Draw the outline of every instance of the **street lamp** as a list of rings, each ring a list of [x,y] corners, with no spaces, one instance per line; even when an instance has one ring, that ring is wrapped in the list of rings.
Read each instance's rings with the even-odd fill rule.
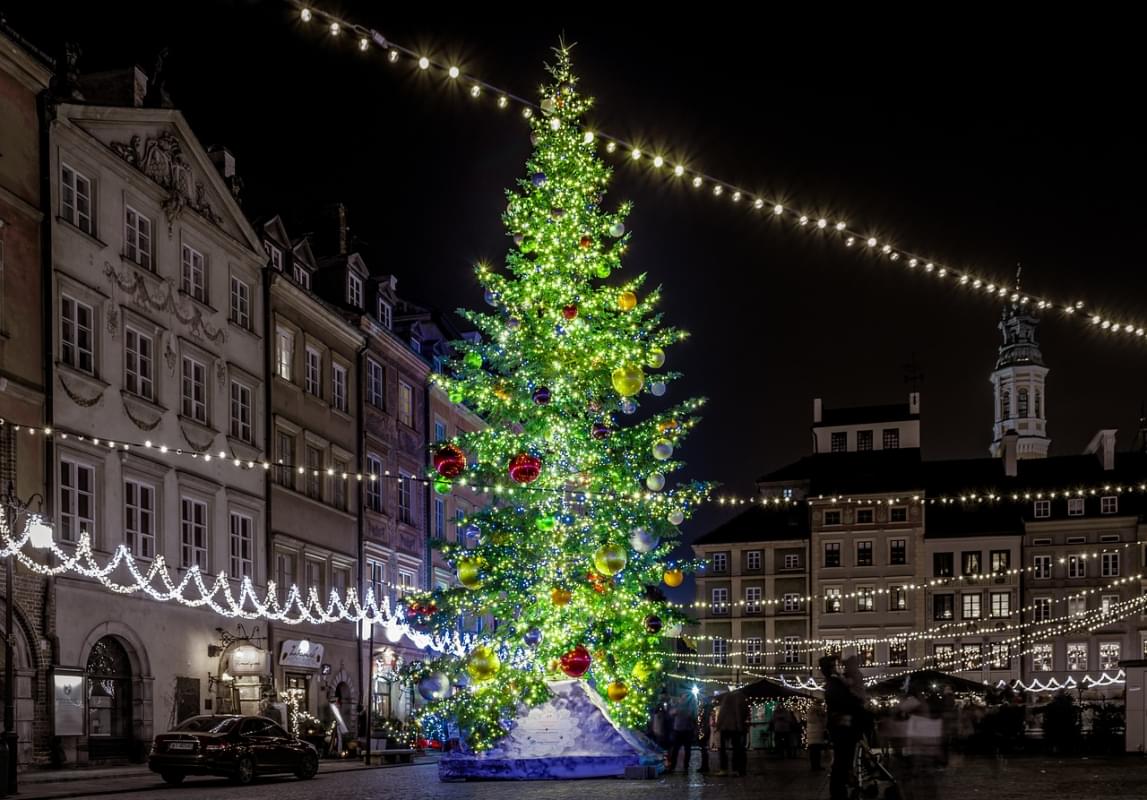
[[[15,554],[10,554],[5,561],[5,606],[4,649],[5,654],[3,732],[0,742],[0,755],[6,763],[7,771],[5,778],[6,794],[15,794],[18,788],[17,777],[17,734],[15,730],[14,708],[15,702],[14,648],[15,638],[14,613],[14,564]],[[52,547],[53,533],[51,526],[43,521],[39,513],[28,515],[28,508],[36,501],[38,510],[42,509],[43,497],[38,493],[23,501],[16,497],[13,483],[9,481],[3,500],[10,538],[14,540],[18,519],[26,517],[26,529],[33,547],[41,550]]]

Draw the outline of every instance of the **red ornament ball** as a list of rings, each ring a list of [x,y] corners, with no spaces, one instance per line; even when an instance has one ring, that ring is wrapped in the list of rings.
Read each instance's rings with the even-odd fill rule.
[[[447,444],[441,447],[434,453],[433,464],[436,471],[443,477],[451,479],[460,475],[466,468],[465,454],[457,445]]]
[[[519,453],[512,458],[508,467],[508,472],[511,479],[520,484],[530,484],[539,477],[541,468],[541,460],[536,456],[526,453]]]
[[[582,249],[588,249],[592,246],[593,242],[592,238],[588,235],[583,235],[580,239],[579,244]]]
[[[575,304],[570,304],[563,307],[562,312],[563,317],[567,320],[574,320],[578,315],[578,306]]]
[[[582,645],[578,645],[572,650],[562,655],[560,659],[560,669],[568,676],[574,678],[579,678],[587,672],[592,662],[591,656],[588,650]]]
[[[592,438],[596,440],[602,440],[608,438],[612,432],[609,426],[604,423],[598,422],[593,424],[591,431]]]

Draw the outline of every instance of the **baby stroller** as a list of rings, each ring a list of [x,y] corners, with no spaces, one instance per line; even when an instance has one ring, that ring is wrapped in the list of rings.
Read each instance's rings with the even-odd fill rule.
[[[884,762],[883,756],[872,749],[867,739],[862,737],[855,748],[852,775],[854,782],[850,788],[849,797],[853,800],[900,800],[901,794],[897,781]]]

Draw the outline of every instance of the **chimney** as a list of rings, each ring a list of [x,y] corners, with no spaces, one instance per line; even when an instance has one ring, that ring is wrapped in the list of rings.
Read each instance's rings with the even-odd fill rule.
[[[1016,477],[1018,473],[1018,453],[1017,455],[1019,434],[1014,430],[1009,430],[1002,436],[1001,449],[1001,453],[1004,463],[1005,475],[1008,477]]]
[[[209,157],[221,175],[225,180],[229,180],[236,175],[236,163],[233,155],[225,146],[214,146],[208,149]]]
[[[338,230],[338,255],[346,255],[348,251],[348,232],[346,208],[344,204],[340,202],[336,206]]]
[[[909,399],[908,401],[910,414],[916,416],[920,415],[920,392],[909,392]]]
[[[822,422],[822,398],[814,398],[813,403],[813,424]]]
[[[140,108],[144,107],[149,85],[149,76],[136,65],[130,68],[87,74],[79,78],[79,83],[82,87],[84,100],[103,105]]]
[[[1101,429],[1093,438],[1085,450],[1085,454],[1093,454],[1097,456],[1105,471],[1113,470],[1115,465],[1115,448],[1117,429]]]

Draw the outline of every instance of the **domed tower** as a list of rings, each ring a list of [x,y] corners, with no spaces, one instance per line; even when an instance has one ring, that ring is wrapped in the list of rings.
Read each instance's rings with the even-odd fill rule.
[[[993,456],[1000,457],[1002,439],[1007,432],[1014,431],[1018,434],[1016,458],[1046,458],[1051,440],[1046,435],[1046,416],[1047,410],[1046,377],[1049,370],[1044,364],[1038,340],[1039,317],[1028,304],[1013,302],[1004,307],[998,327],[1003,337],[994,371],[990,377],[994,393],[994,414],[993,439],[989,450]],[[1019,276],[1017,272],[1017,291],[1019,287]]]

